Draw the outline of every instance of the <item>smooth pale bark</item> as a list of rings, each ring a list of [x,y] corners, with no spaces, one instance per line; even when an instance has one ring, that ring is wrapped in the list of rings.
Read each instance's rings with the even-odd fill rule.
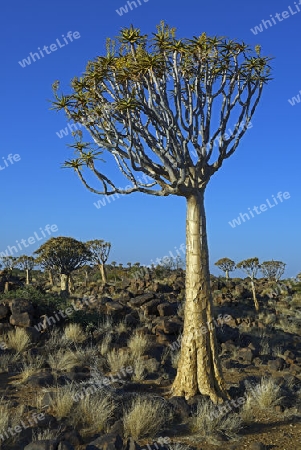
[[[75,288],[74,290],[74,282],[71,274],[70,273],[69,280],[69,285],[68,287],[70,295],[73,291],[74,293]]]
[[[226,277],[227,282],[229,279],[229,272],[227,269],[225,273]]]
[[[52,269],[48,270],[49,282],[52,287],[54,284],[54,279],[52,270],[50,270]]]
[[[30,283],[30,276],[29,269],[26,269],[26,285],[29,285]]]
[[[69,275],[63,274],[60,275],[61,281],[61,292],[67,294],[69,293]]]
[[[104,264],[100,264],[99,266],[102,279],[103,284],[106,284],[107,282],[107,278],[105,266]]]
[[[214,403],[219,403],[228,398],[217,351],[217,345],[212,314],[212,300],[210,284],[209,259],[206,229],[206,221],[204,205],[204,191],[187,198],[186,239],[186,298],[184,316],[184,326],[181,350],[177,373],[172,389],[173,396],[184,396],[188,399],[200,393],[209,396]],[[202,334],[201,327],[207,327],[208,332]]]
[[[253,297],[254,302],[256,311],[258,312],[259,310],[259,305],[256,295],[255,285],[254,280],[251,280],[251,284]]]
[[[87,287],[89,282],[89,275],[87,270],[85,270],[85,287]]]

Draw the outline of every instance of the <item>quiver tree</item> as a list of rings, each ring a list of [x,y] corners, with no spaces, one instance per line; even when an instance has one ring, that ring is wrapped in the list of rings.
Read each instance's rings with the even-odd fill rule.
[[[229,279],[229,272],[230,272],[234,271],[236,267],[235,262],[228,258],[221,258],[217,262],[213,263],[221,270],[225,273],[226,280],[228,281]]]
[[[53,85],[54,94],[53,109],[64,110],[69,120],[82,122],[94,141],[94,145],[83,141],[81,132],[74,133],[75,140],[71,146],[77,157],[66,161],[64,166],[73,168],[86,188],[98,195],[129,194],[133,192],[140,192],[156,196],[178,195],[185,198],[187,205],[186,238],[186,295],[183,340],[177,374],[172,390],[174,395],[189,398],[199,393],[209,396],[215,402],[222,401],[227,395],[219,361],[214,327],[206,334],[198,333],[200,327],[212,322],[212,298],[210,288],[209,263],[204,202],[205,189],[211,177],[235,151],[250,122],[260,99],[264,85],[269,79],[269,58],[261,56],[259,46],[255,47],[255,52],[245,44],[217,37],[210,37],[205,34],[189,39],[178,39],[174,28],[161,23],[152,37],[141,34],[140,30],[133,27],[123,29],[117,39],[107,41],[107,54],[89,62],[82,77],[71,80],[72,92],[68,95],[60,94],[58,80]],[[121,172],[132,184],[123,190],[102,169],[100,155],[106,154],[109,163],[115,161]],[[93,184],[86,171],[91,171],[99,182],[100,188]],[[94,120],[89,123],[85,120],[93,114]],[[228,136],[226,131],[230,125],[233,130]]]
[[[243,271],[247,274],[251,281],[251,285],[253,297],[254,302],[256,311],[258,312],[259,310],[259,304],[256,296],[255,281],[257,273],[260,268],[259,260],[255,257],[256,258],[252,258],[238,262],[236,266],[237,268],[242,270]]]
[[[110,251],[111,247],[111,243],[103,241],[104,240],[92,240],[87,242],[86,243],[86,247],[87,246],[89,250],[91,255],[90,260],[98,266],[100,270],[100,272],[102,279],[103,284],[107,284],[107,276],[105,267],[105,263],[106,263],[109,256]]]
[[[9,271],[9,275],[12,276],[12,272],[15,267],[16,267],[17,263],[17,257],[9,256],[3,256],[2,259],[2,263],[5,269],[6,269]]]
[[[31,256],[23,255],[17,259],[17,264],[21,270],[25,271],[26,277],[26,285],[29,285],[31,280],[30,273],[33,269],[36,263],[35,262],[35,258]]]
[[[276,261],[272,260],[273,261],[267,261],[263,262],[260,266],[260,269],[264,277],[269,279],[270,281],[274,281],[278,282],[283,274],[284,274],[286,264],[280,261]]]
[[[38,255],[39,264],[45,267],[55,267],[59,271],[61,282],[61,293],[65,295],[69,295],[69,279],[72,272],[79,268],[87,262],[91,256],[89,251],[84,243],[75,239],[68,237],[52,237],[37,250],[34,253]]]

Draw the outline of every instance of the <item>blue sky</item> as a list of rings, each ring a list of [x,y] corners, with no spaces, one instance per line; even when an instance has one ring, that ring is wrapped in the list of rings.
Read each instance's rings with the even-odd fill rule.
[[[301,271],[300,248],[301,217],[300,212],[300,133],[301,101],[292,106],[288,100],[298,96],[301,88],[300,52],[298,48],[301,35],[301,13],[292,0],[244,3],[239,0],[207,2],[196,0],[158,0],[140,1],[141,5],[121,16],[115,11],[126,4],[125,0],[91,1],[84,3],[77,0],[26,1],[6,0],[2,5],[0,36],[2,60],[1,119],[0,177],[1,199],[1,219],[0,252],[36,234],[35,242],[17,254],[25,253],[30,254],[45,241],[42,232],[47,224],[57,226],[58,230],[52,236],[70,236],[83,240],[99,238],[112,242],[111,261],[148,264],[168,254],[185,242],[185,200],[181,197],[167,197],[161,198],[140,194],[126,195],[97,209],[94,204],[101,198],[86,190],[74,173],[60,166],[73,153],[65,146],[73,141],[69,136],[59,138],[56,133],[67,126],[65,115],[49,110],[52,97],[51,84],[58,79],[66,92],[72,77],[81,75],[88,61],[105,52],[105,37],[116,37],[121,27],[132,25],[141,28],[144,33],[151,33],[162,19],[178,29],[178,36],[189,37],[205,32],[244,41],[252,46],[260,43],[263,54],[275,57],[272,63],[274,80],[266,86],[260,103],[252,120],[252,128],[248,130],[236,152],[211,179],[206,194],[206,205],[211,268],[213,273],[220,274],[213,264],[218,259],[226,256],[236,261],[255,256],[262,261],[272,259],[284,261],[287,265],[286,276],[292,277]],[[272,197],[280,193],[288,192],[291,197],[234,227],[228,223],[255,206],[269,202],[273,205]],[[19,62],[45,45],[56,44],[57,38],[62,46],[22,68]],[[80,37],[72,42],[64,39],[69,31],[79,33]],[[261,24],[263,30],[255,35],[250,29]],[[261,21],[273,18],[270,25]],[[17,155],[9,161],[8,154]],[[114,170],[108,164],[108,173]]]

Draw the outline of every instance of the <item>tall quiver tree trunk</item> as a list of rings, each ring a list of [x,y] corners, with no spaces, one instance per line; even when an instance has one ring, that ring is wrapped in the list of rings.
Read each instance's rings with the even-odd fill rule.
[[[48,273],[49,283],[51,286],[54,286],[54,278],[52,269],[48,269]]]
[[[30,273],[29,269],[26,269],[26,285],[29,285],[30,283]]]
[[[107,277],[105,265],[104,263],[100,264],[99,263],[100,272],[102,280],[102,283],[105,284],[107,283]]]
[[[256,311],[258,312],[259,310],[259,305],[256,294],[255,283],[254,279],[251,278],[251,285],[253,298],[255,306]]]
[[[69,296],[69,275],[65,274],[61,274],[60,276],[61,288],[61,295]]]
[[[204,190],[187,198],[186,239],[186,299],[184,317],[184,326],[180,358],[178,366],[177,375],[172,388],[173,396],[184,396],[188,399],[199,393],[210,396],[211,400],[216,403],[226,399],[227,395],[217,351],[217,345],[214,326],[209,326],[206,333],[201,333],[201,327],[205,327],[212,322],[212,300],[210,283],[209,260],[206,227],[206,219],[204,205]]]

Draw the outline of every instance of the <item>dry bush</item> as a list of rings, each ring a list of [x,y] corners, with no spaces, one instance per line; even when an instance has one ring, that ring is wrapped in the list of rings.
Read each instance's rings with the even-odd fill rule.
[[[210,400],[203,399],[198,402],[196,414],[191,419],[189,425],[190,431],[198,436],[208,437],[216,432],[222,432],[230,436],[234,436],[238,432],[241,427],[241,420],[238,414],[232,412],[228,413],[222,410],[220,410],[218,406],[213,404]],[[219,406],[223,409],[223,404]],[[229,406],[225,406],[226,409]]]
[[[64,330],[64,338],[67,342],[82,343],[87,339],[87,337],[82,328],[79,324],[75,323],[71,323],[67,325],[66,326]]]
[[[132,437],[136,440],[146,437],[154,437],[162,430],[171,419],[171,413],[167,406],[166,402],[161,399],[154,397],[137,397],[132,402],[131,406],[125,413],[123,418],[124,432],[126,437]]]
[[[113,319],[112,317],[107,315],[105,319],[102,322],[98,323],[98,325],[96,331],[101,333],[104,332],[113,331]]]
[[[135,331],[131,337],[130,338],[127,345],[130,349],[132,354],[132,358],[135,359],[143,355],[148,348],[149,348],[150,344],[148,335],[144,335],[136,331]]]
[[[0,373],[8,372],[9,365],[13,364],[17,364],[20,358],[20,355],[18,354],[2,354],[0,358]]]
[[[74,404],[73,396],[75,395],[75,388],[72,384],[68,384],[62,387],[58,387],[51,403],[51,410],[52,414],[60,420],[65,417],[68,417],[70,413],[73,408]]]
[[[127,326],[125,320],[124,320],[120,322],[116,325],[115,331],[120,334],[124,332],[127,332]]]
[[[271,410],[277,405],[281,402],[282,398],[280,395],[280,386],[278,386],[272,378],[262,378],[260,382],[253,388],[248,384],[246,384],[246,400],[242,408],[241,415],[243,421],[247,423],[253,420],[254,416],[260,411],[264,411]]]
[[[52,352],[56,351],[61,347],[62,343],[62,335],[61,331],[57,328],[52,328],[50,331],[50,335],[46,342],[44,346],[45,352],[47,355],[52,353]]]
[[[106,356],[110,349],[111,344],[113,337],[114,336],[110,333],[107,333],[104,337],[99,347],[100,352],[102,356]]]
[[[280,345],[278,345],[274,347],[272,351],[273,356],[278,357],[284,356],[283,355],[283,351],[284,351],[282,346]]]
[[[35,358],[30,358],[29,362],[24,362],[22,365],[22,370],[18,379],[17,384],[23,383],[30,377],[36,374],[43,365],[44,361],[44,358],[40,356],[36,356]]]
[[[131,357],[128,352],[122,351],[119,349],[114,349],[107,353],[106,358],[107,356],[107,361],[111,371],[115,373],[119,372],[121,369],[125,367],[130,365],[132,361]]]
[[[0,434],[3,431],[7,430],[10,420],[10,405],[6,401],[5,402],[3,398],[4,397],[0,398]]]
[[[60,349],[56,354],[50,354],[48,358],[48,362],[51,368],[56,371],[69,371],[75,366],[85,363],[85,356],[83,352],[75,351],[70,350],[72,349]]]
[[[136,381],[140,381],[144,380],[147,372],[146,363],[146,362],[141,356],[133,360],[133,372],[134,372],[133,376],[133,380]]]
[[[25,408],[25,406],[23,405],[19,405],[17,409],[12,410],[12,406],[10,402],[5,400],[2,396],[0,399],[0,434],[7,430],[9,426],[10,427],[13,428],[18,425],[20,425]],[[1,441],[0,443],[0,449],[1,447]]]
[[[8,347],[8,348],[13,349],[18,353],[20,353],[27,349],[31,341],[29,336],[25,330],[25,329],[17,327],[15,330],[11,331],[8,332],[6,336],[5,341]]]
[[[81,431],[83,435],[98,433],[107,431],[108,422],[113,416],[116,408],[116,404],[110,395],[99,392],[90,397],[90,395],[86,396],[78,402],[72,422],[75,429],[82,425],[85,429]]]
[[[53,430],[49,428],[47,429],[40,430],[42,429],[37,430],[33,429],[32,432],[32,441],[51,440],[56,440],[59,436],[59,431],[57,430]]]
[[[263,356],[264,355],[270,355],[271,351],[269,343],[269,340],[266,338],[262,340],[260,346],[260,350],[259,354]]]

